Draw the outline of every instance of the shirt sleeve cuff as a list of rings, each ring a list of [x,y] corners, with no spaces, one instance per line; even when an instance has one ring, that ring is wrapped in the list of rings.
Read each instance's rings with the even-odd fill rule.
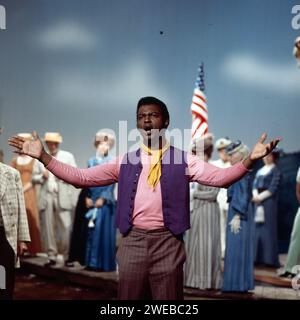
[[[55,166],[56,159],[52,156],[51,155],[51,160],[50,161],[46,167],[50,172]]]

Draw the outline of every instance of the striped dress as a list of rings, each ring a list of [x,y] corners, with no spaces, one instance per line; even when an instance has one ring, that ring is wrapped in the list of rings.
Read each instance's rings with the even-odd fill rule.
[[[217,289],[221,288],[222,284],[221,257],[220,228],[220,215],[218,203],[216,201],[217,196],[219,189],[198,184],[197,190],[193,193],[193,210],[191,213],[191,228],[187,233],[185,242],[187,257],[185,265],[185,286],[201,289]]]

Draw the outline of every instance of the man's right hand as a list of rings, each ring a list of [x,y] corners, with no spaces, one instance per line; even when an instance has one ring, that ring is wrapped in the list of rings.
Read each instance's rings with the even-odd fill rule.
[[[19,154],[24,154],[37,159],[42,162],[46,167],[51,160],[51,156],[46,152],[42,143],[36,132],[35,131],[31,134],[33,135],[33,140],[26,141],[25,139],[17,135],[10,137],[8,140],[9,145],[16,149],[12,152]]]

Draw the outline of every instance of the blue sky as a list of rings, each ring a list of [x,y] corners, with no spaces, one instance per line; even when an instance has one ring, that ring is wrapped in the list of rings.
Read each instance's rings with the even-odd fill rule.
[[[231,0],[86,0],[0,0],[0,4],[5,6],[7,17],[7,30],[0,31],[0,125],[5,127],[0,143],[5,152],[5,161],[9,161],[12,155],[6,142],[8,136],[15,133],[36,130],[42,135],[47,131],[60,131],[64,138],[63,149],[73,152],[80,166],[85,166],[87,159],[94,154],[92,142],[95,133],[102,128],[118,130],[118,120],[128,120],[128,129],[135,128],[135,110],[138,99],[146,95],[155,95],[167,103],[171,116],[171,128],[190,129],[191,121],[190,107],[198,63],[204,61],[206,74],[205,78],[209,117],[209,129],[217,138],[226,135],[234,139],[241,139],[251,147],[262,131],[267,131],[271,137],[283,136],[281,146],[288,152],[299,150],[300,88],[300,71],[292,54],[294,40],[300,33],[291,27],[291,9],[298,1],[280,0],[255,0],[251,1]]]

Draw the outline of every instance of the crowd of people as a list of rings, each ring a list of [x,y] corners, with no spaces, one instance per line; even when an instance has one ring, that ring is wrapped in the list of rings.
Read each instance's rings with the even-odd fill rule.
[[[264,134],[251,151],[240,141],[231,141],[227,138],[218,139],[215,144],[212,134],[207,134],[198,141],[193,141],[191,152],[186,153],[170,145],[163,134],[157,136],[152,133],[153,129],[163,130],[169,126],[169,114],[165,103],[153,97],[144,97],[137,104],[137,126],[143,136],[143,143],[138,150],[112,159],[109,154],[115,143],[113,135],[103,131],[98,131],[94,138],[95,155],[88,160],[88,169],[78,169],[73,155],[69,152],[61,150],[62,136],[56,132],[47,132],[43,139],[48,151],[36,134],[23,133],[10,138],[9,143],[19,154],[10,165],[20,173],[29,229],[21,238],[16,237],[16,241],[28,244],[28,254],[33,256],[41,252],[47,253],[46,268],[58,264],[58,255],[62,255],[65,267],[73,267],[76,261],[90,270],[106,272],[118,269],[119,277],[118,299],[140,299],[149,295],[144,291],[149,290],[153,299],[183,299],[183,286],[201,289],[214,289],[226,292],[246,292],[254,289],[254,264],[279,268],[277,242],[277,209],[280,174],[276,164],[280,151],[276,148],[279,138],[266,144]],[[282,276],[290,277],[295,275],[294,266],[300,263],[299,234],[299,211],[294,224],[286,269]],[[1,206],[0,235],[7,239],[5,211]],[[251,167],[257,159],[263,159],[265,165],[252,177]],[[122,240],[117,251],[116,244],[116,227],[121,232]],[[214,145],[220,157],[218,161],[211,161]],[[300,169],[297,179],[297,195],[300,203]],[[118,181],[118,195],[116,199],[113,191]],[[184,160],[179,164],[175,163],[174,159],[180,157]],[[133,163],[129,160],[133,157],[139,160]],[[27,226],[22,213],[23,226]],[[14,258],[18,255],[14,245]],[[73,186],[81,189],[79,194]],[[0,169],[8,167],[1,164]],[[7,261],[0,261],[4,265]]]
[[[223,194],[223,189],[200,185],[191,185],[191,200],[193,204],[191,212],[191,228],[187,233],[186,243],[187,259],[185,267],[185,285],[191,287],[202,289],[219,289],[225,292],[246,292],[254,289],[254,265],[266,266],[273,268],[280,268],[279,262],[277,230],[278,194],[280,183],[280,171],[275,164],[280,154],[280,150],[276,148],[263,159],[264,165],[253,178],[250,172],[231,186]],[[221,159],[211,162],[220,167],[229,167],[249,155],[249,149],[240,141],[232,142],[227,138],[221,138],[214,143]],[[207,134],[204,138],[204,161],[210,161],[213,149],[213,138],[211,134]],[[294,276],[292,272],[283,274],[280,276]],[[224,267],[222,273],[222,258],[224,258]],[[297,258],[292,262],[297,266]]]

